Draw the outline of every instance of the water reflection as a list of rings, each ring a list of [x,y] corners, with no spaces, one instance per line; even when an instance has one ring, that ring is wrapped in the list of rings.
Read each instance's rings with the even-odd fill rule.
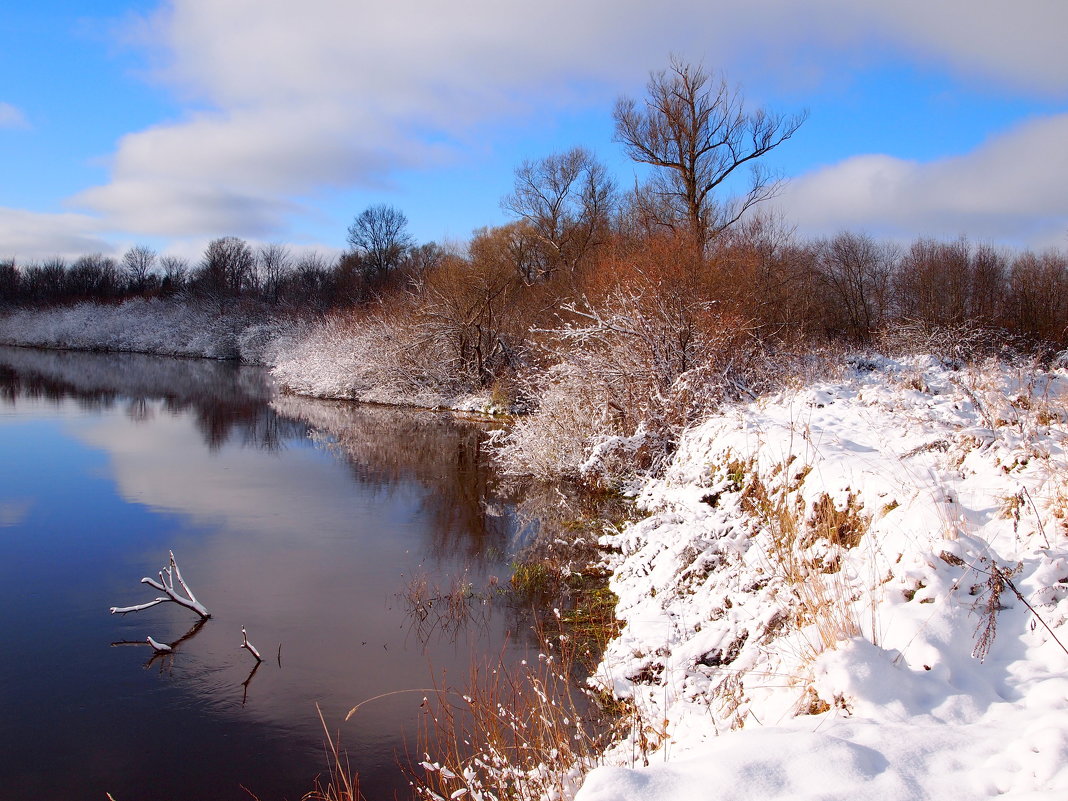
[[[48,351],[0,346],[0,399],[13,408],[21,401],[45,400],[57,405],[71,399],[80,409],[91,412],[109,410],[119,404],[134,423],[151,421],[157,406],[169,414],[191,413],[204,443],[214,451],[235,437],[241,444],[271,450],[280,446],[285,440],[305,435],[299,425],[271,413],[266,404],[272,393],[265,371],[225,361],[166,358],[136,354],[106,354]]]
[[[511,512],[512,494],[493,470],[486,449],[486,424],[475,425],[445,413],[315,400],[293,396],[280,396],[271,403],[272,407],[287,418],[308,424],[313,439],[324,447],[346,456],[356,482],[385,490],[404,482],[415,482],[428,490],[422,501],[424,511],[430,515],[436,535],[428,551],[433,557],[460,556],[472,561],[499,556],[509,548],[509,538],[516,533],[516,518]]]
[[[439,414],[272,398],[263,372],[223,363],[1,348],[0,361],[0,584],[6,596],[0,614],[6,645],[0,652],[0,781],[12,797],[84,798],[89,797],[245,798],[241,784],[263,800],[300,797],[324,766],[317,704],[332,726],[364,699],[381,696],[343,726],[342,735],[370,798],[386,798],[403,785],[394,757],[415,725],[422,695],[442,674],[465,676],[472,654],[518,647],[514,618],[487,608],[482,624],[426,646],[413,632],[401,595],[416,576],[446,587],[459,575],[480,586],[505,573],[518,528],[513,504],[485,463],[485,431]],[[107,615],[108,607],[138,604],[154,596],[138,579],[155,573],[172,548],[192,589],[214,614],[201,628],[172,604],[118,618]],[[147,636],[176,646],[173,654],[156,656],[146,646],[111,648],[111,643],[144,643]],[[240,646],[242,627],[266,658],[258,667]],[[60,770],[49,755],[63,754]]]

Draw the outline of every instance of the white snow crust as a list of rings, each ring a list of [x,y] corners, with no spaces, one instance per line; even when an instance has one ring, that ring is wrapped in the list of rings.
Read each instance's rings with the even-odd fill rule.
[[[611,764],[589,773],[576,801],[840,799],[892,800],[1006,798],[1034,801],[1068,798],[1068,654],[1057,640],[1068,645],[1068,462],[1066,458],[1068,381],[1065,371],[990,364],[970,369],[925,357],[899,361],[877,358],[858,361],[846,380],[805,387],[725,411],[686,434],[666,476],[647,485],[638,500],[650,516],[603,541],[618,552],[611,563],[623,632],[610,644],[595,680],[635,703],[645,727],[608,755]],[[851,548],[815,534],[832,505],[862,533]],[[991,602],[991,576],[1006,575],[1034,612],[1004,583]],[[784,512],[798,523],[792,541],[777,522]],[[653,745],[646,761],[636,757],[638,737]]]

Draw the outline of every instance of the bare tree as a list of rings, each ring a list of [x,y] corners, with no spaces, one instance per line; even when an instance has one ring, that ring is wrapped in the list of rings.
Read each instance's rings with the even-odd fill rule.
[[[684,225],[702,246],[736,221],[752,206],[775,195],[780,183],[755,161],[791,137],[805,121],[806,113],[790,116],[772,114],[761,108],[750,112],[745,110],[742,95],[722,78],[714,84],[704,69],[673,58],[668,70],[652,74],[647,85],[647,97],[642,107],[632,98],[622,97],[613,111],[617,137],[633,160],[656,167],[650,190],[672,212],[669,218],[653,204],[648,204],[657,215],[656,223],[675,229]],[[717,199],[716,191],[744,164],[753,167],[749,189],[732,199]]]
[[[124,278],[129,289],[136,292],[142,292],[146,287],[157,260],[157,254],[155,250],[143,245],[139,245],[130,248],[123,255],[121,263]]]
[[[163,256],[159,263],[163,274],[162,283],[162,288],[165,293],[172,293],[180,291],[185,288],[189,270],[188,262],[183,258],[175,256]]]
[[[258,253],[258,261],[259,281],[265,296],[273,302],[278,302],[281,284],[291,269],[293,260],[290,251],[286,246],[274,243],[261,246]]]
[[[205,251],[197,278],[197,282],[203,291],[222,306],[229,299],[236,298],[242,290],[247,288],[254,277],[255,258],[249,245],[242,239],[232,236],[216,238],[210,242]]]
[[[10,260],[0,261],[0,305],[13,304],[17,299],[19,295],[20,285],[20,273],[13,259]]]
[[[552,155],[537,161],[526,161],[515,171],[515,190],[502,201],[502,207],[528,223],[530,229],[541,243],[545,252],[544,278],[562,267],[572,271],[605,233],[614,193],[614,186],[602,164],[585,148],[574,148],[566,153]]]
[[[841,332],[858,341],[867,341],[874,332],[884,324],[888,311],[892,275],[898,255],[892,246],[878,244],[868,235],[843,232],[820,246],[817,266],[822,284],[829,296],[825,305],[827,317],[826,324],[834,331]]]
[[[72,263],[66,274],[66,291],[69,296],[100,299],[105,299],[114,295],[118,288],[118,271],[115,259],[97,253],[81,256]]]
[[[347,241],[366,267],[370,279],[381,278],[390,270],[398,266],[408,251],[414,244],[414,240],[407,231],[408,220],[402,212],[391,206],[382,204],[370,206],[360,213],[349,227]]]

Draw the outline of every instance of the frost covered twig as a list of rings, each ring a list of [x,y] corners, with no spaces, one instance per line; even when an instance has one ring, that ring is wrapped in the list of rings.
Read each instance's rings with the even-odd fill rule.
[[[147,603],[126,607],[111,607],[110,612],[114,614],[125,614],[144,610],[165,602],[174,602],[195,612],[203,619],[211,618],[210,613],[196,598],[184,581],[176,562],[173,551],[169,553],[169,565],[157,573],[160,581],[147,577],[142,578],[141,583],[147,584],[161,592],[165,593],[165,597],[159,597]],[[180,590],[175,590],[175,580],[177,580]],[[184,597],[180,591],[184,591]]]

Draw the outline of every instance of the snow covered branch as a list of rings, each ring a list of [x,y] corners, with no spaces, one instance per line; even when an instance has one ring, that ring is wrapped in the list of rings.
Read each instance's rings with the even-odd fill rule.
[[[211,614],[197,599],[183,579],[172,550],[169,554],[169,564],[158,573],[159,581],[145,576],[140,582],[146,584],[165,594],[147,603],[126,607],[111,607],[110,612],[114,614],[125,614],[144,610],[162,603],[174,602],[197,613],[203,619],[211,618]],[[174,588],[176,580],[179,589]]]

